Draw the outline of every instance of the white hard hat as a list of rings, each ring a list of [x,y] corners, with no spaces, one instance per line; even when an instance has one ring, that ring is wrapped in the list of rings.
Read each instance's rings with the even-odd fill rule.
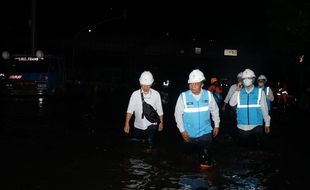
[[[267,81],[267,80],[266,76],[262,75],[260,75],[257,80],[263,80]]]
[[[201,82],[205,80],[204,74],[198,69],[196,69],[192,71],[189,75],[188,83],[194,83]]]
[[[244,70],[242,74],[242,78],[255,78],[256,77],[253,71],[249,69],[245,69],[247,70]]]
[[[240,78],[242,78],[242,73],[244,72],[239,72],[237,76],[238,80]]]
[[[148,71],[144,71],[143,73],[142,71],[141,77],[140,75],[139,81],[141,85],[152,85],[152,84],[154,81],[152,73]]]

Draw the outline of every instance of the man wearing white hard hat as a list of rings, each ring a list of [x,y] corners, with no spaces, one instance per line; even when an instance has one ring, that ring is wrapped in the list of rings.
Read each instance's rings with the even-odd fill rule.
[[[127,110],[125,122],[124,127],[124,132],[128,134],[130,130],[130,120],[133,114],[135,114],[134,127],[133,133],[134,137],[140,139],[144,139],[148,146],[152,148],[155,139],[156,131],[163,131],[163,113],[161,97],[159,92],[151,88],[154,81],[153,74],[149,71],[144,71],[140,76],[139,81],[140,85],[140,89],[133,92],[130,98]],[[149,121],[146,116],[145,118],[143,107],[143,101],[152,106],[156,111],[159,116],[160,122]]]
[[[193,150],[197,148],[200,159],[200,167],[208,167],[212,165],[212,161],[210,157],[210,150],[209,150],[213,137],[217,136],[219,132],[219,126],[220,120],[219,113],[219,109],[215,100],[211,92],[202,88],[204,85],[205,78],[203,73],[198,69],[194,69],[189,75],[188,84],[190,89],[181,93],[177,101],[175,108],[175,119],[179,130],[185,143],[184,143],[186,147],[193,147]],[[211,115],[214,122],[214,128],[212,127],[211,122]]]
[[[266,95],[267,101],[268,110],[270,110],[272,100],[273,102],[274,100],[274,96],[272,91],[270,87],[266,85],[267,81],[267,80],[266,76],[261,74],[257,79],[257,83],[259,88],[260,88],[264,91]]]
[[[254,86],[255,77],[256,77],[253,71],[249,69],[245,69],[242,74],[243,84],[243,88],[238,88],[231,98],[229,102],[231,106],[237,106],[237,123],[238,131],[240,136],[241,144],[246,145],[259,145],[261,142],[256,140],[258,139],[260,140],[264,130],[267,135],[270,131],[270,121],[271,119],[269,115],[268,110],[266,99],[266,96],[263,90],[259,88]],[[265,126],[262,125],[265,124]]]

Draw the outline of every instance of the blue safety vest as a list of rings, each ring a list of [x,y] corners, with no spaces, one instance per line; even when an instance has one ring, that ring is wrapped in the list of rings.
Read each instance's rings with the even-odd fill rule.
[[[200,100],[199,98],[198,102],[192,94],[190,90],[186,91],[186,92],[181,93],[183,101],[185,107],[183,115],[183,122],[184,128],[187,132],[191,138],[196,138],[209,133],[213,130],[212,129],[210,118],[210,115],[209,104],[211,100],[211,92],[203,89],[202,88]]]
[[[246,92],[245,88],[243,88],[239,91],[238,95],[237,114],[237,119],[238,125],[261,125],[263,124],[263,120],[260,102],[261,101],[261,97],[262,91],[260,88],[254,87],[254,89],[249,93]]]

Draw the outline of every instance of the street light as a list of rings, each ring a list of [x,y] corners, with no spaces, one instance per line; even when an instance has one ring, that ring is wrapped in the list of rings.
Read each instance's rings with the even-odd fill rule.
[[[87,30],[88,32],[92,32],[92,30],[91,29],[106,23],[120,19],[126,19],[127,17],[127,13],[125,9],[122,15],[121,15],[106,19],[91,25],[89,25],[79,30],[74,36],[73,40],[72,55],[72,73],[76,72],[75,71],[75,61],[76,53],[75,51],[76,47],[76,42],[80,34]]]

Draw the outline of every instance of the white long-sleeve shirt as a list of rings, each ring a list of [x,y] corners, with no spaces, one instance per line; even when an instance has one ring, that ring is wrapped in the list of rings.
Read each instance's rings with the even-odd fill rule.
[[[183,115],[185,107],[184,104],[183,99],[180,94],[175,107],[175,112],[174,114],[177,125],[178,128],[181,133],[185,131],[183,123]],[[209,104],[209,108],[211,113],[212,119],[214,122],[214,127],[218,128],[219,126],[220,120],[219,113],[219,109],[215,100],[211,92],[211,99]],[[191,94],[196,98],[194,99],[199,100],[201,96],[201,92],[199,95]]]
[[[141,89],[140,89],[133,92],[130,98],[129,105],[128,103],[127,113],[135,114],[134,128],[135,127],[143,130],[148,129],[146,128],[152,124],[152,123],[147,120],[146,117],[142,117],[142,104],[141,93]],[[148,104],[152,105],[157,112],[159,116],[163,116],[163,112],[161,98],[159,92],[151,88],[148,94],[143,94],[144,99]]]
[[[230,99],[235,91],[236,91],[237,85],[238,84],[234,84],[232,85],[231,85],[227,94],[224,100],[225,103],[228,104]]]
[[[261,106],[262,114],[265,124],[266,127],[268,127],[270,126],[270,122],[271,118],[269,115],[268,110],[266,99],[266,96],[264,91],[262,91],[260,104]],[[238,103],[238,95],[239,91],[235,91],[232,96],[229,102],[230,106],[236,106]],[[237,126],[238,128],[246,131],[251,130],[258,125],[240,125],[238,124]],[[246,92],[249,93],[254,89],[254,85],[249,91],[246,88]]]

